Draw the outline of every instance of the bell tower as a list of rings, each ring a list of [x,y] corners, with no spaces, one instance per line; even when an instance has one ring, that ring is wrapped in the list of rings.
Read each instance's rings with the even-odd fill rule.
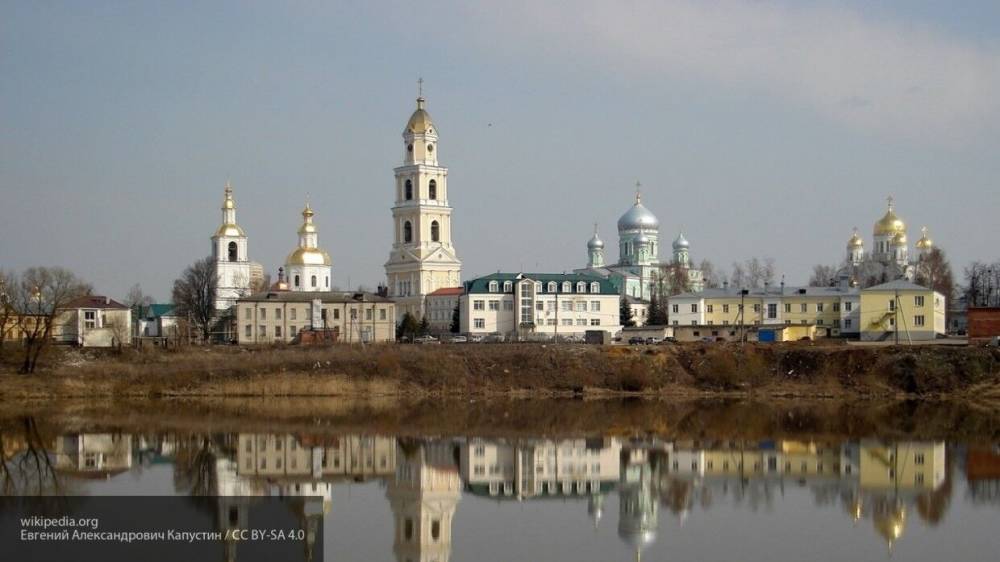
[[[461,263],[452,242],[451,220],[452,210],[448,201],[447,168],[438,164],[438,131],[426,109],[426,100],[422,94],[422,78],[418,83],[416,106],[403,131],[403,164],[395,169],[395,201],[392,210],[394,237],[389,259],[385,264],[389,295],[395,300],[400,311],[396,318],[401,320],[406,311],[419,318],[424,314],[424,296],[440,288],[460,286],[461,280]]]
[[[248,251],[247,236],[236,220],[236,207],[231,184],[227,180],[224,191],[224,199],[221,209],[223,222],[212,237],[212,255],[215,261],[218,279],[215,309],[220,312],[228,309],[235,303],[236,299],[249,293],[251,285],[251,263],[248,259]]]

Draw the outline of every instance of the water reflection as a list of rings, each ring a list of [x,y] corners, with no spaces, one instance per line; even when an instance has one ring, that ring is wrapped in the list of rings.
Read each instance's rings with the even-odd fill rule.
[[[495,439],[457,437],[397,438],[393,436],[241,433],[213,434],[46,433],[30,418],[0,434],[0,477],[5,495],[149,493],[147,480],[158,467],[169,468],[173,493],[209,500],[219,528],[245,526],[245,507],[234,497],[293,497],[300,523],[311,538],[321,532],[321,516],[335,510],[333,498],[336,487],[368,483],[382,488],[391,517],[381,535],[385,541],[391,531],[393,556],[400,561],[449,561],[456,541],[452,534],[463,503],[488,501],[502,507],[560,498],[564,509],[581,511],[596,531],[618,509],[614,525],[620,545],[634,559],[655,548],[666,518],[681,526],[692,517],[722,505],[751,514],[780,512],[790,490],[808,492],[814,510],[832,509],[861,528],[869,527],[890,552],[906,535],[916,517],[928,528],[941,524],[951,508],[955,478],[966,481],[965,499],[972,506],[1000,505],[1000,446],[947,445],[941,441],[911,441],[681,440],[609,437],[572,439],[523,438]],[[238,560],[235,543],[225,546],[225,560]]]

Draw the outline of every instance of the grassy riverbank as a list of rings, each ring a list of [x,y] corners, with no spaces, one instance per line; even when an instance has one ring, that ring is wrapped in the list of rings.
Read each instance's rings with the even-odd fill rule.
[[[840,345],[817,346],[798,343],[778,345],[690,344],[629,347],[611,346],[513,344],[509,345],[370,346],[234,348],[230,347],[130,350],[119,353],[56,349],[47,358],[47,366],[33,376],[15,374],[16,358],[10,355],[1,362],[0,401],[96,397],[135,398],[166,397],[337,396],[352,397],[393,396],[601,396],[634,395],[688,397],[764,396],[825,398],[838,397],[964,397],[1000,401],[1000,349],[981,347],[904,347],[859,348]]]

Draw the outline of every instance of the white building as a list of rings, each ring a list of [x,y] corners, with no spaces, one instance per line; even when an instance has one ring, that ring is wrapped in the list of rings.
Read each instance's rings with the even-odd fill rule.
[[[601,330],[616,334],[621,330],[619,312],[619,288],[610,279],[581,273],[564,274],[496,273],[467,282],[460,304],[461,332],[471,334],[496,334],[520,339],[537,337],[582,336],[587,330]]]
[[[455,309],[459,304],[460,299],[464,291],[463,287],[445,287],[428,294],[425,300],[425,316],[428,320],[430,331],[434,333],[445,333],[450,331]]]
[[[85,347],[110,347],[130,344],[132,340],[132,309],[114,300],[103,296],[89,295],[77,298],[69,302],[59,310],[54,320],[52,337],[54,341]]]
[[[303,223],[298,232],[298,245],[286,258],[284,272],[287,277],[288,288],[293,291],[322,292],[331,291],[332,275],[332,262],[329,254],[318,247],[318,230],[313,221],[314,212],[308,203],[302,212]]]
[[[424,315],[424,297],[442,287],[455,287],[461,283],[461,263],[452,242],[451,218],[452,210],[448,202],[447,168],[438,164],[438,140],[437,129],[425,108],[425,100],[422,95],[417,100],[417,108],[411,116],[403,132],[403,165],[395,169],[395,203],[392,209],[394,227],[393,246],[385,267],[389,295],[398,303],[400,320],[407,311],[420,318]]]
[[[238,298],[250,294],[255,277],[263,275],[263,267],[248,260],[248,240],[244,231],[238,224],[236,218],[236,208],[231,184],[227,181],[222,209],[222,223],[212,237],[212,255],[215,261],[218,279],[215,308],[217,312],[227,311]]]

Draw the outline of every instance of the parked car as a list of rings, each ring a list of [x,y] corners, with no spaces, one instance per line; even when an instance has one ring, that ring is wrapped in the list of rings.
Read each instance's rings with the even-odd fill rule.
[[[454,336],[450,339],[450,343],[465,343],[469,340],[466,336],[458,335],[455,336]]]
[[[414,343],[421,344],[438,344],[441,342],[436,338],[429,335],[424,335],[426,336],[421,336],[414,339]]]
[[[479,334],[475,335],[469,335],[468,338],[468,342],[473,343],[481,343],[485,340],[483,335],[477,335]]]
[[[663,339],[662,343],[666,344],[667,343],[677,343],[677,339],[672,336],[670,336]]]
[[[645,341],[646,344],[654,345],[662,342],[662,339],[657,337],[647,337]]]
[[[630,345],[642,345],[646,343],[646,340],[643,338],[638,336],[634,336],[628,339],[629,346]]]

